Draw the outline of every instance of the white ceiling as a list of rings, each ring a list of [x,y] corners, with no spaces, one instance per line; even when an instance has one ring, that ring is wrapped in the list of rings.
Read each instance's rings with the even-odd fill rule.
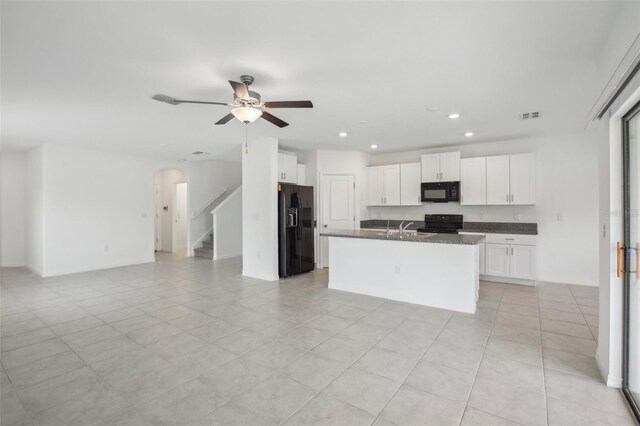
[[[269,111],[291,124],[282,130],[261,119],[249,126],[249,138],[276,136],[289,147],[369,150],[371,142],[388,151],[471,142],[461,134],[474,130],[473,142],[583,130],[587,114],[599,92],[597,59],[618,7],[616,2],[264,2],[66,2],[2,2],[1,36],[2,150],[25,149],[45,142],[173,158],[194,158],[189,154],[197,149],[211,153],[208,158],[238,159],[245,126],[236,119],[221,127],[212,124],[228,112],[227,106],[170,105],[149,99],[157,92],[184,99],[231,101],[232,92],[227,81],[249,73],[257,78],[252,88],[262,94],[264,100],[313,100],[315,109]],[[540,111],[540,120],[527,122],[518,119],[519,112]],[[462,114],[456,122],[446,118],[451,111]],[[336,136],[342,130],[349,132],[347,139]]]

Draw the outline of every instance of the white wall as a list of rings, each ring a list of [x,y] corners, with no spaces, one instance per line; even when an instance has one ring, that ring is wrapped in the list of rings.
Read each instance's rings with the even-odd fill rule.
[[[278,150],[278,140],[274,138],[266,138],[249,142],[248,154],[243,149],[242,158],[242,219],[243,275],[266,280],[273,281],[278,279],[277,202]]]
[[[420,160],[420,155],[427,152],[462,151],[462,158],[519,153],[534,153],[536,161],[536,206],[462,206],[457,203],[427,203],[413,207],[366,207],[367,218],[408,219],[422,223],[425,213],[440,213],[463,214],[465,221],[516,221],[516,214],[520,216],[520,222],[538,222],[537,269],[537,280],[543,281],[598,286],[599,281],[598,268],[599,186],[598,164],[599,134],[595,131],[576,134],[473,144],[454,147],[399,153],[379,154],[370,156],[370,165],[416,162]],[[558,214],[562,215],[562,220],[558,220]]]
[[[5,153],[0,156],[0,216],[1,266],[25,266],[27,261],[25,228],[26,214],[26,153]]]
[[[49,276],[154,261],[154,225],[153,216],[154,208],[153,186],[154,162],[139,157],[75,149],[46,144],[44,157],[45,205],[44,209],[45,231],[44,248],[45,264],[44,275]]]
[[[44,211],[45,193],[44,170],[44,147],[40,146],[30,151],[26,154],[26,214],[25,233],[26,259],[27,267],[37,274],[42,275],[45,269],[44,258],[44,242],[45,234]]]
[[[195,163],[118,154],[47,144],[25,153],[25,232],[26,264],[40,275],[49,276],[154,261],[154,177],[156,171],[166,168],[180,168],[190,179],[190,193],[203,194],[222,186],[240,186],[240,164],[212,160]],[[207,210],[203,215],[211,220]]]
[[[214,230],[213,244],[214,260],[242,256],[242,189],[241,186],[232,193],[219,205],[211,212],[213,216]]]

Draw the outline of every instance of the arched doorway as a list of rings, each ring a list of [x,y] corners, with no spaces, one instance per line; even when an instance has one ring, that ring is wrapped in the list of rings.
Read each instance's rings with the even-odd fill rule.
[[[165,168],[156,172],[154,177],[155,205],[154,247],[156,252],[172,253],[184,256],[188,254],[190,220],[189,219],[188,180],[187,175],[175,168]]]

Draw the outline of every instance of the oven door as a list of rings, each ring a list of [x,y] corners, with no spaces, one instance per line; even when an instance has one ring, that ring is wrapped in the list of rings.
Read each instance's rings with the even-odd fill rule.
[[[448,202],[450,199],[450,187],[449,183],[438,182],[436,183],[421,183],[421,201],[426,202]]]

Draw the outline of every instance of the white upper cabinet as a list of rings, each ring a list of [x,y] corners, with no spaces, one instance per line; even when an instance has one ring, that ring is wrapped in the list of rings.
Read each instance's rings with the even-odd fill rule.
[[[398,164],[382,166],[378,166],[368,167],[368,186],[369,192],[367,205],[371,206],[414,205],[420,205],[420,163],[402,164]]]
[[[421,182],[436,182],[440,181],[440,154],[429,154],[421,156]]]
[[[535,160],[533,154],[516,154],[510,155],[486,157],[486,185],[487,199],[486,204],[493,205],[530,205],[535,204]]]
[[[504,155],[502,156],[496,156],[486,157],[486,204],[493,205],[505,205],[510,204],[509,169],[509,155]]]
[[[306,185],[306,165],[304,164],[297,164],[297,184],[300,185]]]
[[[280,152],[278,154],[278,182],[297,183],[297,170],[298,166],[297,161],[297,156],[292,154]]]
[[[384,205],[384,166],[377,166],[373,167],[368,167],[368,188],[369,190],[368,205],[375,206]]]
[[[400,164],[390,165],[384,166],[384,187],[385,205],[400,205],[401,198],[400,195]]]
[[[460,188],[461,196],[460,201],[461,205],[487,205],[486,157],[480,157],[478,158],[461,159],[460,164]]]
[[[421,163],[416,163],[400,164],[400,205],[421,205]]]
[[[421,172],[422,182],[458,181],[460,180],[460,152],[449,152],[434,154],[426,154],[421,156]]]
[[[449,152],[440,154],[440,180],[446,182],[456,181],[460,181],[460,166],[461,154],[458,150],[457,152]]]
[[[510,203],[517,205],[530,205],[535,204],[535,160],[533,154],[517,154],[510,156]]]

